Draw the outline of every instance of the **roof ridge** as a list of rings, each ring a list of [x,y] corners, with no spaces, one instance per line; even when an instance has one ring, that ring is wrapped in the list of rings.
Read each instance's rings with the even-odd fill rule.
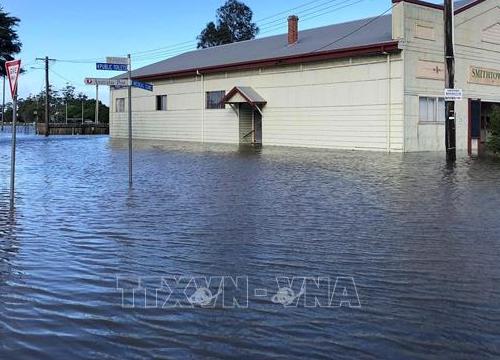
[[[134,70],[138,70],[142,68],[160,63],[186,54],[200,52],[207,50],[213,51],[219,49],[226,47],[234,46],[249,42],[257,41],[261,41],[277,37],[286,37],[288,33],[282,33],[280,34],[272,35],[264,37],[245,40],[235,42],[226,44],[203,48],[199,48],[187,51],[181,53],[165,59],[144,66]],[[374,16],[358,19],[327,25],[312,28],[301,30],[299,30],[299,34],[302,33],[306,33],[336,26],[341,26],[353,23],[358,23],[371,20],[377,18],[384,18],[393,15],[391,14],[387,14],[382,16]]]

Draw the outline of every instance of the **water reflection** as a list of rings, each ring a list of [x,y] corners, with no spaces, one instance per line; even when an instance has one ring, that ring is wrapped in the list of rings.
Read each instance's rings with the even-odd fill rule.
[[[42,358],[134,357],[197,358],[269,357],[304,358],[411,358],[426,354],[426,358],[494,358],[500,355],[495,339],[500,338],[500,297],[499,186],[500,164],[491,160],[470,160],[462,154],[455,168],[446,167],[443,154],[383,154],[266,147],[258,149],[228,145],[134,142],[134,188],[128,189],[127,142],[102,137],[20,137],[18,153],[17,204],[15,218],[9,218],[5,209],[8,204],[9,134],[0,135],[0,312],[1,358],[27,357]],[[145,275],[155,282],[160,276],[172,275],[247,276],[250,283],[250,308],[237,310],[207,309],[122,309],[120,293],[115,289],[117,274],[133,280]],[[285,309],[272,303],[277,276],[354,276],[358,288],[362,309],[303,308]],[[267,297],[256,296],[253,289],[270,289]]]

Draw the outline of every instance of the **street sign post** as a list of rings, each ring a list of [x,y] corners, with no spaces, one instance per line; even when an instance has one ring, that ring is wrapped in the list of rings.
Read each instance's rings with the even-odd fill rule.
[[[132,93],[131,60],[131,55],[128,53],[127,58],[128,65],[127,63],[128,71],[127,75],[128,83],[128,137],[129,159],[129,187],[132,187],[133,179],[133,172],[132,168],[133,164],[133,142],[132,144],[133,139],[132,130],[133,132],[132,125],[133,127],[132,120]]]
[[[153,91],[153,86],[154,85],[150,84],[135,80],[132,80],[132,86],[138,88],[148,91]]]
[[[445,101],[459,101],[463,100],[463,90],[461,89],[447,89],[449,88],[445,89],[444,94]]]
[[[128,65],[126,64],[103,63],[96,63],[96,68],[97,70],[116,71],[128,71]]]
[[[128,137],[129,159],[129,186],[132,186],[132,142],[132,85],[133,87],[131,76],[131,58],[129,53],[126,58],[122,57],[106,57],[106,63],[96,63],[96,70],[119,71],[127,71],[127,79],[95,79],[89,78],[85,79],[85,83],[89,85],[105,85],[122,87],[120,86],[127,86],[128,90]],[[148,84],[141,83],[141,86],[147,87]],[[152,92],[152,86],[150,84],[151,90]]]
[[[16,131],[17,109],[17,86],[18,78],[21,68],[21,60],[17,59],[19,60],[14,60],[5,62],[6,73],[8,77],[13,103],[12,133],[11,163],[10,193],[10,210],[13,211],[14,207],[14,195],[15,183],[16,143]]]

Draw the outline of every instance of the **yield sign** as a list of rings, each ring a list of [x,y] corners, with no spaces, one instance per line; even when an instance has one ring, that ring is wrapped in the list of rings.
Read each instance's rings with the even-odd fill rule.
[[[18,74],[19,76],[21,65],[21,61],[19,58],[18,60],[14,60],[5,62],[5,66],[7,75],[8,76],[11,93],[12,98],[14,98],[17,88]]]

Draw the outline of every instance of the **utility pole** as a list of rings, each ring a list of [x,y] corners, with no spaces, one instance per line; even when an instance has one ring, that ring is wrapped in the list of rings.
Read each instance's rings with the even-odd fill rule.
[[[49,63],[47,55],[45,58],[45,76],[46,90],[45,107],[46,111],[45,112],[45,137],[49,136],[50,131],[49,127],[50,105],[49,106],[50,102],[49,100],[50,96],[49,73]]]
[[[55,59],[51,59],[47,56],[44,58],[36,58],[36,60],[41,60],[45,62],[45,82],[46,87],[45,108],[45,136],[49,136],[50,131],[49,127],[50,111],[49,102],[50,104],[50,94],[49,73],[49,61],[55,61]]]
[[[66,98],[65,105],[65,122],[67,125],[68,121],[68,105],[67,100]]]
[[[99,122],[99,86],[100,85],[96,84],[96,99],[95,116],[95,123],[98,124]]]
[[[81,122],[83,125],[84,121],[84,101],[82,98],[81,107]]]
[[[444,0],[444,16],[445,46],[446,86],[447,89],[454,89],[455,85],[455,66],[454,43],[454,7],[453,0]],[[456,162],[456,126],[455,101],[445,101],[445,133],[446,155],[447,162]]]

